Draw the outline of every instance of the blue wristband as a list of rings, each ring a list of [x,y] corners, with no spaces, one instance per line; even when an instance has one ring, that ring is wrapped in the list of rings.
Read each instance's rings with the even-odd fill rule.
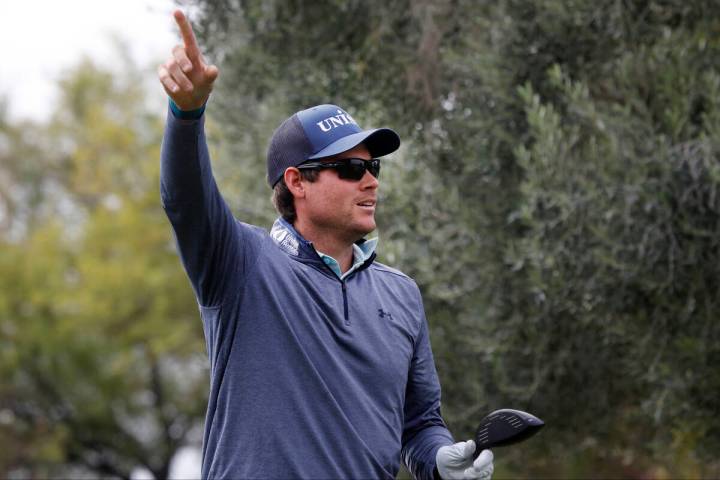
[[[183,119],[199,119],[203,114],[205,110],[206,105],[205,104],[201,107],[197,109],[188,111],[181,110],[175,102],[171,99],[169,99],[170,108],[173,114],[176,118]]]

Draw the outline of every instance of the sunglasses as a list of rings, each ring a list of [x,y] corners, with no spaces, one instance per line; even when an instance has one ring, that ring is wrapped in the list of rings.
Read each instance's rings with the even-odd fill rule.
[[[373,177],[378,178],[380,171],[380,160],[376,159],[366,160],[358,158],[347,158],[340,162],[318,163],[305,163],[296,167],[301,170],[317,170],[329,168],[334,169],[337,173],[339,178],[348,180],[359,181],[368,170]]]

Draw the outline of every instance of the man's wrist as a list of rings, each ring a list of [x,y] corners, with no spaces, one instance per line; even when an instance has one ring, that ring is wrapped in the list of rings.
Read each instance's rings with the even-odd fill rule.
[[[203,114],[206,108],[206,104],[202,104],[204,105],[198,109],[188,111],[180,109],[180,108],[170,97],[169,99],[170,109],[175,117],[181,119],[191,119],[189,120],[199,119]]]

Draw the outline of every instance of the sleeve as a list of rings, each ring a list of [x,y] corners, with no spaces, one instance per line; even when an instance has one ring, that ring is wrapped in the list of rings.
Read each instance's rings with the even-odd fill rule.
[[[430,344],[426,319],[420,300],[421,324],[409,373],[404,410],[405,423],[402,438],[402,457],[406,467],[416,480],[429,480],[435,477],[435,460],[437,451],[441,446],[454,444],[454,441],[441,416],[440,408],[441,391]]]
[[[231,287],[234,278],[243,279],[247,264],[259,248],[258,242],[253,242],[251,227],[236,221],[226,203],[220,194],[212,173],[209,154],[204,131],[204,114],[195,119],[178,119],[169,109],[161,153],[160,187],[162,204],[174,231],[182,263],[188,275],[200,305],[208,307],[221,305],[225,290]]]

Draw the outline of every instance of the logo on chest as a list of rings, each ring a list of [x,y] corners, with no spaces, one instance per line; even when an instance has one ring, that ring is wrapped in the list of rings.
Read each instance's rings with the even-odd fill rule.
[[[378,309],[378,317],[382,319],[389,318],[387,319],[393,320],[392,314],[382,309]]]

